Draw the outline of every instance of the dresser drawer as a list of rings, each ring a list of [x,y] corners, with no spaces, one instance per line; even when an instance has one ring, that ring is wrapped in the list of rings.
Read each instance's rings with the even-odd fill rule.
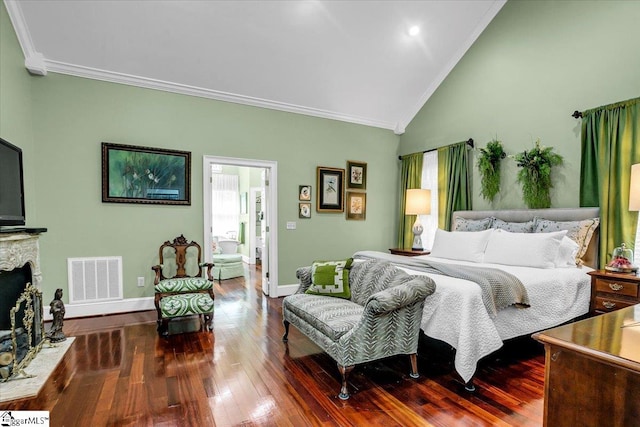
[[[601,312],[608,312],[617,310],[626,307],[637,304],[637,301],[629,301],[603,297],[599,296],[595,298],[595,310]]]
[[[596,278],[595,288],[596,286],[596,292],[605,292],[611,294],[623,295],[628,296],[634,298],[638,298],[638,284],[636,283],[621,281],[614,278],[610,279]]]

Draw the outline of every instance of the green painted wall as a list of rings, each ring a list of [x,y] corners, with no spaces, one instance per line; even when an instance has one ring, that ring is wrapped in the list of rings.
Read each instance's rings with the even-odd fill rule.
[[[3,4],[0,8],[0,86],[1,92],[0,135],[25,148],[26,178],[31,184],[27,195],[28,225],[48,227],[50,231],[40,240],[44,295],[52,295],[56,287],[67,287],[67,257],[123,255],[125,298],[153,295],[151,268],[156,261],[157,249],[162,242],[182,233],[188,238],[203,241],[202,158],[206,155],[278,161],[279,285],[296,284],[295,269],[317,259],[346,257],[361,249],[386,250],[395,240],[398,137],[388,130],[109,83],[51,73],[45,77],[30,76],[24,68],[24,59]],[[101,145],[102,141],[136,145],[187,150],[192,152],[192,206],[153,206],[101,203]],[[346,221],[344,214],[313,214],[313,218],[303,221],[298,219],[298,184],[313,184],[315,189],[316,165],[345,168],[347,159],[369,162],[367,221]],[[286,221],[297,221],[297,230],[285,230]],[[136,287],[137,276],[145,276],[146,288]]]
[[[536,138],[540,138],[543,145],[553,146],[566,160],[554,178],[555,187],[552,191],[552,206],[557,207],[571,207],[579,205],[580,145],[580,121],[570,116],[574,110],[584,110],[640,96],[640,1],[528,1],[510,0],[466,54],[410,124],[401,139],[400,150],[402,155],[473,138],[477,147],[484,147],[489,140],[497,135],[508,153],[513,154],[531,148]],[[492,206],[480,197],[478,184],[473,189],[473,205],[475,209],[524,207],[519,185],[514,185],[517,171],[514,160],[507,159],[503,164],[502,192]],[[474,182],[479,181],[474,159]]]
[[[24,57],[11,23],[5,8],[4,2],[0,2],[0,137],[19,147],[23,150],[23,166],[25,170],[25,185],[27,221],[36,219],[36,208],[35,199],[29,196],[34,194],[35,190],[34,171],[34,157],[31,102],[31,82],[34,77],[30,76],[24,66]]]
[[[384,250],[393,242],[398,164],[397,160],[398,138],[390,131],[274,111],[55,74],[33,81],[34,138],[37,149],[36,197],[40,210],[37,224],[49,227],[50,231],[42,242],[42,264],[47,286],[54,287],[67,282],[66,257],[120,255],[124,258],[125,297],[151,296],[151,286],[136,288],[136,276],[146,276],[148,284],[152,279],[150,267],[155,261],[157,248],[161,242],[182,233],[190,239],[201,241],[203,232],[202,159],[204,155],[273,160],[278,162],[279,186],[278,190],[279,284],[295,284],[295,269],[319,258],[347,257],[360,248]],[[100,145],[103,141],[192,151],[192,205],[187,207],[110,204],[101,202]],[[349,222],[340,214],[315,215],[311,220],[303,222],[297,219],[297,190],[300,183],[314,182],[316,165],[345,167],[347,159],[358,159],[369,163],[369,211],[365,222]],[[286,221],[298,221],[297,231],[285,230]]]

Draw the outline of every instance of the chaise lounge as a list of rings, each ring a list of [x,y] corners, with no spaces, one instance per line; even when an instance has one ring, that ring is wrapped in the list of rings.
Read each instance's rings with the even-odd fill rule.
[[[355,263],[351,268],[346,268],[350,298],[312,294],[316,269],[317,265],[301,268],[296,272],[300,285],[296,293],[284,298],[282,308],[285,331],[283,341],[288,343],[289,325],[292,324],[327,353],[337,362],[342,381],[339,398],[345,400],[349,398],[347,379],[355,365],[399,354],[409,354],[411,363],[411,378],[418,378],[416,357],[424,300],[435,291],[435,284],[428,276],[414,276],[403,272],[387,262],[372,260]]]

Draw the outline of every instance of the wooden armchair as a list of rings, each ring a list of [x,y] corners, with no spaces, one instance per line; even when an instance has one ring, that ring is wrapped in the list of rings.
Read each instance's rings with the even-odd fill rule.
[[[180,235],[171,242],[167,241],[162,244],[159,249],[159,264],[152,267],[155,274],[154,284],[155,288],[155,305],[158,317],[158,332],[164,336],[168,335],[168,321],[173,318],[199,315],[201,323],[201,329],[211,330],[214,306],[213,282],[212,273],[213,263],[202,263],[202,253],[200,245],[194,241],[188,242],[184,236]],[[203,267],[206,267],[206,278],[202,277]],[[188,270],[194,274],[189,275]]]

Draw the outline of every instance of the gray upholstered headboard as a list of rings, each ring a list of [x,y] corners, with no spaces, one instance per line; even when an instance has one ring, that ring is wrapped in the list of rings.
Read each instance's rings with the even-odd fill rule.
[[[589,207],[587,208],[560,208],[538,209],[487,210],[477,211],[455,211],[452,215],[452,219],[451,224],[453,225],[458,217],[475,220],[490,217],[494,217],[509,222],[525,222],[531,220],[535,217],[539,217],[550,220],[559,221],[570,221],[587,219],[599,217],[599,207]],[[587,266],[598,269],[599,226],[594,232],[586,253],[583,259]]]

